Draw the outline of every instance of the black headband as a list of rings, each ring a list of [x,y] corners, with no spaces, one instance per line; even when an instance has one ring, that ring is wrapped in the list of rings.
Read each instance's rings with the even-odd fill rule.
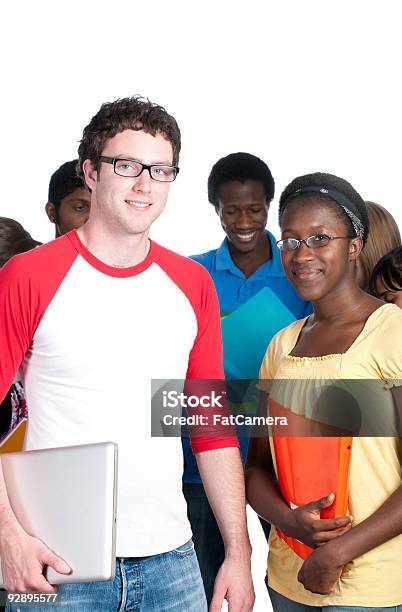
[[[340,206],[351,221],[356,236],[361,237],[364,243],[366,242],[368,234],[368,221],[367,212],[363,200],[362,201],[362,206],[360,207],[355,203],[350,201],[348,197],[337,191],[317,186],[308,186],[299,189],[289,194],[284,202],[282,202],[279,213],[281,217],[288,203],[294,198],[305,194],[316,193],[324,197],[326,197],[334,201]]]

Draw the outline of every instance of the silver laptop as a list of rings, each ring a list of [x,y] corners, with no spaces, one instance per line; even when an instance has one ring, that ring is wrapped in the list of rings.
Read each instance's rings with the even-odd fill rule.
[[[39,538],[50,548],[64,559],[72,569],[71,575],[61,575],[49,567],[45,575],[50,583],[56,584],[108,580],[114,577],[115,567],[116,498],[117,490],[117,445],[111,442],[0,454],[9,500],[18,521],[29,534]],[[0,568],[0,587],[3,582]]]

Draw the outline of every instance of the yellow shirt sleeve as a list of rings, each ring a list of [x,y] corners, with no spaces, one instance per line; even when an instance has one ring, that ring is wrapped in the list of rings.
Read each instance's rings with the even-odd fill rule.
[[[373,361],[373,365],[378,371],[379,378],[386,380],[398,380],[402,379],[402,310],[395,305],[390,305],[387,314],[378,326],[375,335],[372,340],[372,344],[370,353]]]

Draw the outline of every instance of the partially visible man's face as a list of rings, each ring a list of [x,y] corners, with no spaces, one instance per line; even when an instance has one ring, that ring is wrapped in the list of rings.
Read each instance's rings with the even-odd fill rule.
[[[87,221],[90,210],[90,200],[91,196],[88,190],[82,188],[78,188],[61,200],[58,210],[52,203],[48,202],[46,206],[46,211],[50,220],[56,225],[56,237],[60,236],[74,229],[78,229]]]
[[[98,173],[92,166],[88,159],[84,164],[85,179],[92,192],[93,215],[110,229],[121,235],[146,233],[153,222],[161,213],[166,203],[170,186],[170,182],[161,182],[151,179],[149,171],[145,169],[138,177],[126,177],[115,174],[112,164],[102,162]],[[141,130],[126,129],[107,141],[101,155],[108,157],[133,160],[149,165],[173,165],[173,152],[171,143],[159,132],[154,136]]]
[[[269,205],[267,201],[263,182],[256,180],[247,180],[243,183],[239,181],[231,181],[223,183],[218,190],[218,206],[216,210],[220,218],[222,227],[225,232],[232,247],[239,251],[244,253],[253,251],[262,240],[266,240],[265,233]]]

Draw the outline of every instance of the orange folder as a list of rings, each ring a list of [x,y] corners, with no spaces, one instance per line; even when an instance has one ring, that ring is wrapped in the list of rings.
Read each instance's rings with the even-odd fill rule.
[[[23,445],[26,431],[27,419],[23,418],[17,425],[3,440],[0,445],[0,454],[4,453],[21,451],[23,449]]]
[[[283,427],[273,425],[272,430],[272,437],[278,481],[281,492],[288,505],[293,509],[326,496],[331,493],[336,494],[333,504],[321,512],[321,518],[335,518],[347,515],[349,487],[349,477],[353,437],[344,435],[340,436],[330,435],[332,427],[315,423],[303,416],[291,412],[269,397],[269,415],[274,416],[286,416],[290,425],[286,433],[296,432],[300,434],[307,431],[309,436],[297,435],[281,435],[284,431]],[[311,553],[313,549],[295,539],[288,536],[277,530],[280,536],[302,559],[306,559]],[[314,432],[321,435],[315,438]],[[323,434],[327,429],[327,435]]]

